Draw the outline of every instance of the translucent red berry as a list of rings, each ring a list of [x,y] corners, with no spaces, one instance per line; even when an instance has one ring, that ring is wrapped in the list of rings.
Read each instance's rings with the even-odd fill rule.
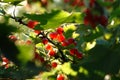
[[[43,44],[47,44],[48,43],[48,39],[47,38],[43,38],[42,41]]]
[[[39,53],[35,52],[34,59],[36,60],[40,60],[38,61],[44,62],[44,58],[39,55]]]
[[[69,44],[68,40],[65,40],[61,42],[61,45],[65,47],[69,45]]]
[[[107,26],[108,22],[108,21],[107,17],[103,16],[100,16],[100,24],[103,26]]]
[[[90,0],[90,4],[89,2],[90,7],[93,7],[95,4],[95,0]]]
[[[89,14],[85,16],[84,19],[84,23],[85,25],[89,25],[93,28],[95,28],[99,20],[100,19],[96,20],[98,17],[94,16],[96,17],[93,16],[95,15]]]
[[[65,80],[65,78],[63,74],[59,74],[57,77],[57,80]]]
[[[49,34],[50,38],[52,39],[56,39],[58,35],[58,33],[57,32],[53,32]]]
[[[39,22],[35,21],[32,21],[32,20],[28,22],[27,25],[28,27],[33,29]]]
[[[70,50],[70,54],[72,55],[76,55],[74,54],[78,53],[78,50],[75,48],[71,49]]]
[[[51,56],[55,56],[56,52],[52,49],[50,50],[49,51],[49,55]]]
[[[17,39],[17,37],[13,35],[11,35],[10,34],[9,39],[15,42]]]
[[[72,38],[69,38],[68,41],[69,44],[71,44],[75,42],[76,41]]]
[[[59,34],[57,37],[58,42],[61,42],[65,40],[65,36],[63,34]]]
[[[32,44],[32,41],[31,40],[27,40],[26,43],[28,45]]]
[[[45,50],[52,50],[53,49],[51,44],[47,44],[45,48],[47,49]]]
[[[2,59],[2,64],[5,68],[5,69],[9,68],[9,64],[10,62],[6,57],[2,56],[1,55]]]
[[[41,33],[41,31],[39,30],[34,30],[34,31],[36,34],[37,35]]]
[[[91,15],[92,14],[90,9],[88,8],[86,9],[85,9],[84,13],[87,15]]]
[[[42,5],[43,6],[47,6],[48,4],[48,0],[40,0]]]
[[[64,31],[62,27],[58,27],[56,30],[56,31],[58,34],[62,34]]]
[[[77,6],[79,4],[80,0],[73,0],[72,4],[70,5],[74,6]]]
[[[78,4],[79,8],[80,7],[85,5],[83,0],[81,0]]]
[[[9,63],[9,61],[6,57],[2,57],[3,65],[5,65]]]
[[[76,52],[76,57],[80,59],[81,59],[83,55],[81,54],[83,53],[78,52],[77,54]]]
[[[53,68],[56,68],[58,64],[56,63],[58,62],[52,62],[51,65]]]
[[[85,25],[89,25],[90,23],[89,17],[87,16],[85,16],[84,19],[84,23]]]

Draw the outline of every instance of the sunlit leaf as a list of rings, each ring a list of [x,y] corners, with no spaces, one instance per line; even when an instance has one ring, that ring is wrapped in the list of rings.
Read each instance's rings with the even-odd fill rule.
[[[32,60],[34,56],[33,52],[35,51],[33,51],[34,49],[32,45],[27,46],[29,45],[19,45],[17,46],[20,52],[17,56],[18,60],[21,61],[22,64],[26,64],[27,62]]]
[[[64,63],[62,67],[62,71],[68,75],[76,76],[77,74],[78,73],[71,68],[71,64],[69,63]]]
[[[53,10],[51,13],[47,13],[39,15],[33,14],[26,14],[24,15],[33,20],[36,20],[40,22],[40,26],[37,26],[36,29],[43,29],[41,28],[45,29],[49,29],[52,28],[53,29],[59,26],[64,23],[66,23],[75,22],[75,21],[80,23],[81,19],[81,14],[79,13],[69,13],[65,11],[61,10]]]

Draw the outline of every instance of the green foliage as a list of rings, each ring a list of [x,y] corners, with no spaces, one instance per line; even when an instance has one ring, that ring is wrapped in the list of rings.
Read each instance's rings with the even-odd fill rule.
[[[18,45],[18,47],[17,45],[18,49],[20,52],[17,57],[19,61],[20,59],[21,63],[26,64],[27,62],[32,60],[34,55],[33,54],[33,46],[31,45],[27,46],[29,45]],[[23,58],[23,56],[24,56],[24,57]]]
[[[109,77],[109,80],[119,80],[120,78],[120,34],[120,13],[119,15],[120,10],[119,6],[120,2],[119,0],[113,0],[113,2],[109,1],[101,0],[96,0],[93,7],[91,1],[84,0],[84,6],[77,3],[73,4],[74,0],[64,4],[62,0],[58,0],[58,2],[51,0],[47,2],[43,2],[43,0],[36,0],[30,1],[26,0],[3,0],[0,2],[0,78],[8,78],[18,80],[32,79],[38,80],[36,79],[45,80],[55,80],[60,74],[64,76],[64,80],[105,80],[106,76]],[[9,12],[11,8],[6,7],[5,5],[14,5],[18,7],[18,4],[25,1],[27,1],[25,6],[24,4],[21,5],[25,13],[20,17],[14,13],[18,11],[19,13],[20,9],[14,10],[11,15]],[[57,9],[52,9],[56,7],[55,5],[62,5]],[[92,12],[85,12],[86,8]],[[6,3],[3,8],[3,6],[1,3]],[[38,10],[38,5],[41,10]],[[70,7],[69,11],[66,10]]]
[[[2,0],[2,2],[14,4],[12,5],[16,5],[22,1],[24,0]]]
[[[40,30],[41,29],[50,29],[50,28],[54,29],[61,25],[61,24],[73,22],[79,22],[80,23],[82,19],[81,18],[81,14],[76,12],[72,13],[69,13],[65,11],[61,10],[54,10],[49,13],[45,13],[40,15],[32,14],[26,14],[24,15],[30,19],[35,20],[36,20],[40,22],[40,25],[35,28],[36,29]]]

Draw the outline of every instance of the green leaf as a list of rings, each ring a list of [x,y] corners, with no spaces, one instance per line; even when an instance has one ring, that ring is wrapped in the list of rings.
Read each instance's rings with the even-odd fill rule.
[[[88,34],[86,36],[86,34],[83,36],[84,40],[88,42],[98,38],[99,37],[101,37],[102,36],[104,32],[104,28],[101,27],[103,26],[99,26],[94,30],[93,30]]]
[[[64,63],[62,66],[62,70],[65,74],[74,76],[78,75],[76,74],[78,73],[71,68],[71,64],[69,63]]]
[[[16,27],[9,25],[6,23],[2,23],[4,24],[0,24],[0,34],[1,32],[0,37],[2,36],[6,36],[12,32],[14,32],[18,29]]]
[[[15,5],[16,5],[22,1],[25,1],[23,0],[4,0],[1,2],[11,3]]]
[[[21,61],[21,64],[26,64],[27,62],[32,60],[34,55],[33,52],[34,49],[32,45],[18,45],[18,47],[17,45],[18,49],[20,52],[17,56],[18,60]]]
[[[71,38],[73,34],[74,31],[75,33],[76,28],[75,24],[66,24],[64,27],[64,31],[65,33],[64,34],[66,38]]]
[[[35,20],[36,20],[40,22],[40,26],[37,26],[36,30],[37,29],[48,29],[52,28],[53,29],[61,25],[62,24],[70,22],[76,22],[74,21],[79,22],[81,22],[81,14],[79,13],[71,13],[71,14],[65,11],[61,10],[54,10],[50,13],[45,13],[40,15],[32,14],[26,14],[24,15],[30,19]]]
[[[119,52],[120,47],[119,44],[117,45],[113,48],[112,49],[108,48],[106,47],[108,46],[102,45],[97,45],[92,49],[89,51],[88,52],[88,56],[80,63],[89,70],[95,71],[96,70],[103,71],[101,72],[109,73],[113,74],[118,73],[118,72],[120,68],[120,58],[119,60],[120,54],[120,50]]]
[[[39,21],[42,28],[47,29],[51,28],[55,28],[61,25],[68,16],[69,16],[71,15],[67,12],[58,10],[55,10],[50,13],[46,13],[41,15],[31,14],[26,14],[24,15],[33,20],[35,20]]]
[[[117,17],[115,18],[120,17],[119,11],[120,13],[120,8],[119,7],[117,8],[111,13],[111,17]]]
[[[112,5],[112,2],[106,1],[98,0],[98,3],[102,6],[103,6],[107,7],[108,5],[108,7]]]

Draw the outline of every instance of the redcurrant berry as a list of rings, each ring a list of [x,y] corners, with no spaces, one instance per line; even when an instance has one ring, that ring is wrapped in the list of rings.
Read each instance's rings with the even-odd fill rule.
[[[58,64],[56,63],[58,62],[52,62],[51,64],[53,68],[56,68]]]
[[[63,74],[59,74],[57,77],[57,80],[65,80],[65,78]]]
[[[27,25],[28,27],[33,29],[38,23],[37,21],[32,21],[32,20],[28,22]]]

